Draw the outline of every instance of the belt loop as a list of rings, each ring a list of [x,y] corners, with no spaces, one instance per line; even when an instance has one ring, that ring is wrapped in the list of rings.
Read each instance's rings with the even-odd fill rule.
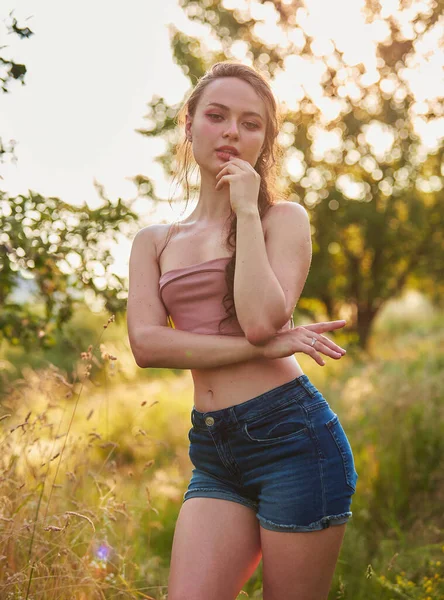
[[[239,427],[239,423],[236,414],[235,407],[231,407],[230,410],[230,414],[231,420],[235,423],[237,427]]]
[[[312,399],[315,395],[315,391],[311,390],[309,385],[308,385],[300,378],[304,377],[304,375],[297,379],[299,383],[310,396]]]

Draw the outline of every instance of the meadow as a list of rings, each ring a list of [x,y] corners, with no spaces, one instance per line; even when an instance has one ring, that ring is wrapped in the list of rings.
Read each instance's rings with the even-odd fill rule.
[[[73,336],[84,336],[84,349],[74,362],[74,380],[67,355],[30,356],[18,348],[1,348],[0,370],[21,370],[9,392],[4,392],[0,412],[0,599],[8,600],[166,599],[169,563],[174,527],[192,468],[188,455],[188,435],[192,402],[192,379],[189,371],[138,369],[129,350],[125,325],[103,315],[87,315],[79,310],[70,326]],[[359,478],[352,505],[353,517],[349,522],[329,599],[368,600],[444,600],[444,315],[426,304],[412,308],[400,301],[392,303],[376,322],[368,353],[353,347],[341,361],[326,360],[326,367],[320,368],[307,356],[298,354],[301,366],[341,419],[352,446]],[[261,600],[261,563],[238,597]],[[336,340],[347,348],[346,332],[336,334]],[[87,321],[94,335],[88,335]]]

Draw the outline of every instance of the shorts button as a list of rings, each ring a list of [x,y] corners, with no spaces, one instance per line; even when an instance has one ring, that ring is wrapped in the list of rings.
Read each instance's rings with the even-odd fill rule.
[[[206,425],[210,426],[214,424],[214,418],[212,417],[206,417],[205,420]]]

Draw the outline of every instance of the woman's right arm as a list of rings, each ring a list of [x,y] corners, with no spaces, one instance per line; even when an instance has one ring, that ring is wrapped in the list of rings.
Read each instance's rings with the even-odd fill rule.
[[[143,368],[149,367],[187,369],[212,368],[246,361],[256,358],[275,359],[290,356],[297,352],[302,352],[310,356],[321,366],[325,364],[320,353],[338,360],[346,352],[323,333],[344,327],[345,321],[322,322],[298,327],[278,333],[265,344],[253,345],[243,336],[209,335],[197,334],[169,328],[167,324],[167,314],[158,292],[160,275],[155,242],[155,226],[148,226],[138,232],[133,242],[129,264],[129,287],[127,311],[127,322],[130,345],[137,365]],[[311,345],[314,337],[317,342],[316,348]]]
[[[160,273],[155,242],[155,226],[148,226],[138,232],[133,241],[129,264],[129,286],[127,310],[127,322],[130,345],[137,365],[144,368],[149,367],[185,369],[211,368],[246,361],[263,356],[263,347],[253,345],[245,338],[241,336],[209,335],[198,334],[172,329],[166,325],[168,316],[158,293]]]
[[[154,326],[146,329],[142,334],[138,347],[138,354],[135,358],[139,367],[150,367],[184,369],[197,369],[212,368],[250,360],[254,358],[262,357],[262,348],[250,344],[246,338],[239,336],[209,335],[192,333],[161,326]]]

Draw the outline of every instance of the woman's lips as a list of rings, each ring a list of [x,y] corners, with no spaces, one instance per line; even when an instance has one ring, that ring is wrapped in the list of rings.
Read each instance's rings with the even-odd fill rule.
[[[228,161],[230,157],[235,155],[228,152],[219,150],[216,150],[216,154],[223,160]]]

